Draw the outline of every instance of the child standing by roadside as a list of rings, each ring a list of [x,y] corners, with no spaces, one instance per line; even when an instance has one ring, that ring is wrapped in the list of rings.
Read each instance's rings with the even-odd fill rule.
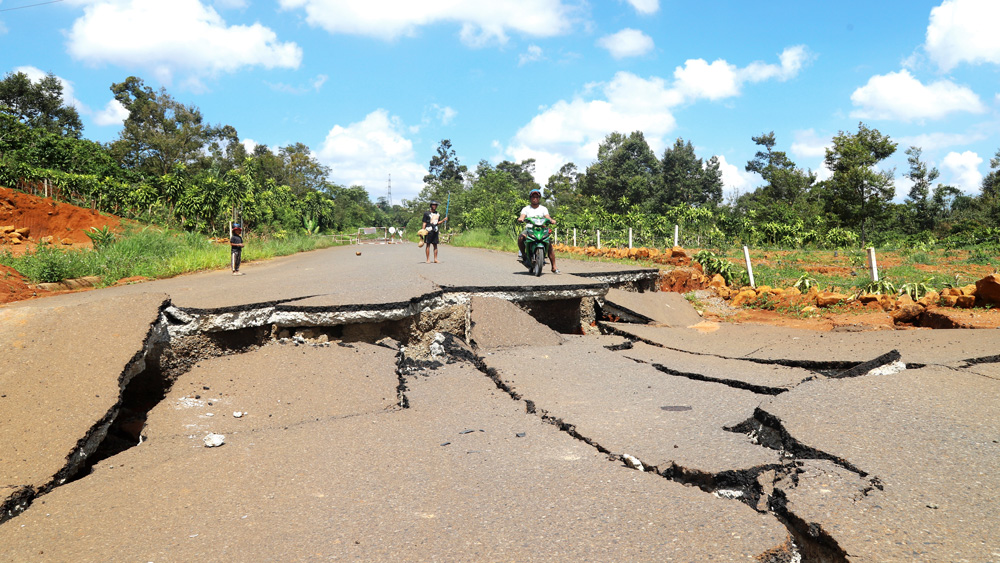
[[[244,245],[242,237],[242,229],[240,223],[235,223],[232,228],[232,235],[230,239],[231,249],[231,268],[234,276],[237,275],[244,275],[239,270],[241,259],[242,249]]]

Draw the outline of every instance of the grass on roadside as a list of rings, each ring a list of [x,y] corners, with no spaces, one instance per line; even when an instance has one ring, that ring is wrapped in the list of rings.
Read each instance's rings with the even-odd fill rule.
[[[49,245],[40,245],[32,252],[16,257],[9,251],[0,254],[0,263],[16,270],[34,283],[54,282],[88,276],[100,276],[104,285],[110,285],[121,279],[140,276],[152,279],[171,277],[182,273],[224,268],[229,264],[230,246],[225,243],[215,243],[202,234],[167,231],[148,227],[129,231],[117,236],[115,240],[96,249],[75,249],[65,250]],[[243,255],[243,261],[261,260],[335,245],[332,239],[303,235],[288,235],[282,238],[263,238],[248,234]]]
[[[481,248],[512,252],[517,252],[517,243],[513,233],[508,234],[504,233],[496,233],[486,229],[472,229],[454,235],[450,242],[453,246],[466,247]]]

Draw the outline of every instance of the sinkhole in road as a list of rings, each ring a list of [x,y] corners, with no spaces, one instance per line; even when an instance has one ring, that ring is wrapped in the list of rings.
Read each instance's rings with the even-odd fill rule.
[[[86,460],[68,476],[66,483],[83,478],[100,462],[141,443],[144,438],[142,433],[148,413],[163,400],[175,381],[200,362],[212,358],[245,353],[275,341],[297,346],[361,342],[386,345],[406,351],[399,355],[400,384],[398,389],[401,406],[406,407],[404,372],[416,366],[435,366],[433,347],[435,335],[445,334],[466,342],[469,329],[469,300],[465,299],[401,318],[328,325],[303,324],[267,325],[239,327],[221,331],[172,334],[167,331],[152,331],[169,334],[166,338],[153,343],[145,358],[145,368],[130,379],[123,390],[111,420],[95,450],[84,452]],[[597,332],[593,326],[595,302],[591,297],[519,302],[522,308],[540,322],[563,334],[581,334]],[[247,318],[257,318],[248,311]]]

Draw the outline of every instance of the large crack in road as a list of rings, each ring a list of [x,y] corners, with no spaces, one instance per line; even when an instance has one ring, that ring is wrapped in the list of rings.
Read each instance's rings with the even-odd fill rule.
[[[825,470],[811,462],[828,462],[858,478],[844,493],[856,503],[879,497],[887,487],[878,471],[795,437],[778,414],[768,409],[769,398],[786,397],[795,389],[834,380],[877,378],[900,373],[906,367],[897,349],[865,361],[764,358],[700,352],[674,347],[624,331],[614,324],[598,323],[594,300],[600,294],[591,287],[577,290],[503,291],[440,291],[404,302],[371,307],[302,307],[282,303],[215,311],[178,308],[165,301],[137,351],[119,378],[119,397],[113,408],[93,423],[52,478],[40,486],[1,484],[9,490],[0,509],[0,525],[16,517],[58,486],[85,477],[96,465],[142,443],[145,417],[163,399],[173,382],[207,359],[245,354],[273,344],[296,347],[350,346],[352,342],[365,342],[392,349],[395,359],[396,407],[408,410],[411,383],[452,365],[467,365],[482,373],[512,401],[524,403],[523,413],[538,418],[605,456],[609,462],[690,486],[718,498],[732,500],[777,519],[795,541],[758,554],[759,561],[851,561],[860,556],[838,538],[838,526],[815,519],[796,496],[800,481]],[[745,436],[745,447],[775,452],[771,462],[753,453],[732,467],[712,469],[713,463],[677,461],[640,442],[620,441],[615,432],[591,435],[592,422],[553,398],[546,385],[539,386],[496,359],[504,354],[488,346],[496,336],[483,331],[491,321],[474,318],[473,302],[494,299],[522,303],[522,309],[544,325],[565,334],[584,334],[579,339],[598,339],[596,347],[636,367],[624,369],[626,377],[643,365],[652,366],[663,380],[680,379],[746,393],[757,402],[750,417],[705,430]],[[996,355],[961,360],[961,368],[999,363]],[[525,324],[518,349],[540,354]],[[685,404],[660,405],[661,413],[686,413],[695,408]],[[620,338],[608,342],[595,335],[594,325]],[[772,371],[750,376],[752,364]],[[667,360],[654,361],[663,352],[680,354]],[[575,355],[593,352],[581,344]],[[629,411],[629,399],[618,407]],[[755,383],[753,376],[770,383]],[[525,360],[530,372],[532,359]]]

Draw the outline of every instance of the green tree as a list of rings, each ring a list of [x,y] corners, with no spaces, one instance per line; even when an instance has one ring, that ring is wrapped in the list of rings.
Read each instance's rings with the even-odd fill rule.
[[[474,228],[484,228],[496,233],[506,232],[514,223],[520,209],[527,204],[527,191],[513,174],[524,171],[520,167],[507,165],[494,167],[482,160],[476,170],[475,179],[464,202],[470,209],[465,215],[464,223],[458,226]]]
[[[775,151],[776,140],[773,131],[751,138],[761,149],[756,152],[754,159],[747,162],[744,170],[759,174],[765,183],[749,193],[740,195],[732,204],[725,218],[726,225],[733,235],[747,242],[767,242],[777,245],[780,238],[788,238],[785,233],[787,229],[808,233],[816,229],[819,217],[814,189],[816,177],[812,172],[802,170],[782,151]]]
[[[190,166],[201,162],[206,148],[215,138],[230,133],[224,128],[215,128],[206,124],[200,111],[194,106],[186,106],[176,101],[162,88],[157,92],[146,86],[140,78],[129,77],[123,82],[113,84],[111,88],[115,98],[128,112],[118,139],[111,144],[112,153],[124,165],[148,175],[160,176],[168,173],[178,165]]]
[[[429,161],[428,173],[423,179],[425,185],[415,201],[408,203],[414,213],[422,213],[427,207],[428,202],[434,200],[444,203],[450,193],[454,199],[461,199],[460,193],[464,190],[468,168],[460,163],[449,139],[445,139],[440,142],[435,155]],[[450,221],[454,218],[450,217]]]
[[[34,129],[40,129],[52,134],[64,137],[80,138],[83,128],[77,109],[64,104],[62,83],[51,72],[37,82],[32,81],[24,72],[7,74],[0,82],[0,113],[6,113],[14,116],[23,123]]]
[[[596,161],[586,169],[582,189],[584,195],[598,197],[610,213],[624,213],[633,205],[645,205],[652,199],[656,191],[656,178],[659,171],[659,163],[646,141],[641,131],[635,131],[627,136],[617,132],[610,133],[599,146]]]
[[[288,185],[296,195],[301,195],[310,191],[322,191],[329,183],[330,168],[320,163],[314,156],[310,148],[302,143],[294,143],[280,149],[279,154],[283,166],[284,176],[276,180],[279,184]]]
[[[909,170],[904,176],[913,182],[906,199],[905,203],[911,209],[910,225],[912,225],[911,233],[934,229],[936,217],[932,210],[931,185],[940,175],[939,171],[935,168],[929,168],[920,158],[923,150],[915,146],[911,146],[905,152],[908,157]]]
[[[36,136],[29,127],[16,118],[18,117],[0,110],[0,158],[9,153],[17,151],[26,145],[30,140]]]
[[[845,223],[851,226],[860,226],[862,247],[866,244],[868,231],[867,226],[871,219],[882,214],[895,192],[893,182],[894,170],[881,171],[876,169],[877,164],[895,153],[897,144],[876,129],[869,128],[863,123],[859,123],[858,132],[853,134],[841,131],[833,139],[833,147],[826,149],[825,164],[833,174],[828,183],[834,197],[829,203]]]
[[[981,185],[981,192],[977,200],[983,210],[984,215],[995,225],[1000,219],[1000,148],[990,162],[991,171],[983,178]]]
[[[532,190],[541,188],[534,179],[535,163],[535,158],[523,160],[520,164],[505,160],[496,165],[496,170],[508,173],[513,181],[523,193],[523,197],[527,200],[527,194]]]
[[[955,208],[956,200],[963,195],[959,189],[954,186],[939,184],[934,189],[928,207],[930,213],[934,219],[934,224],[935,230],[942,222],[950,220]]]
[[[333,223],[333,228],[338,231],[346,231],[353,228],[375,226],[375,220],[378,210],[370,200],[369,195],[365,188],[357,185],[346,188],[335,184],[331,184],[329,190],[334,202]]]
[[[207,170],[217,177],[221,177],[231,170],[239,167],[249,155],[247,149],[240,140],[237,132],[234,127],[226,125],[215,130],[215,135],[209,138],[205,150],[206,154],[201,157],[196,169],[200,171]]]
[[[580,187],[583,180],[584,174],[580,173],[573,162],[563,164],[558,173],[550,176],[543,191],[543,198],[551,203],[551,212],[563,215],[574,215],[578,213],[583,204],[583,195],[580,191]]]
[[[435,183],[454,182],[463,183],[468,168],[460,163],[449,139],[445,139],[440,141],[436,154],[431,159],[429,163],[429,172],[423,179],[426,184]]]
[[[707,164],[696,156],[692,142],[678,138],[672,146],[665,149],[663,157],[660,162],[662,189],[658,191],[653,210],[661,211],[672,206],[688,204],[694,206],[705,205],[715,206],[721,202],[723,184],[721,178],[721,172],[718,159],[713,156]]]
[[[755,143],[765,149],[756,151],[754,159],[748,162],[745,167],[745,171],[759,174],[766,183],[756,190],[765,202],[784,202],[794,207],[795,203],[805,196],[816,180],[816,176],[810,172],[805,172],[798,168],[794,162],[788,158],[785,152],[772,150],[776,144],[774,131],[751,138]]]

